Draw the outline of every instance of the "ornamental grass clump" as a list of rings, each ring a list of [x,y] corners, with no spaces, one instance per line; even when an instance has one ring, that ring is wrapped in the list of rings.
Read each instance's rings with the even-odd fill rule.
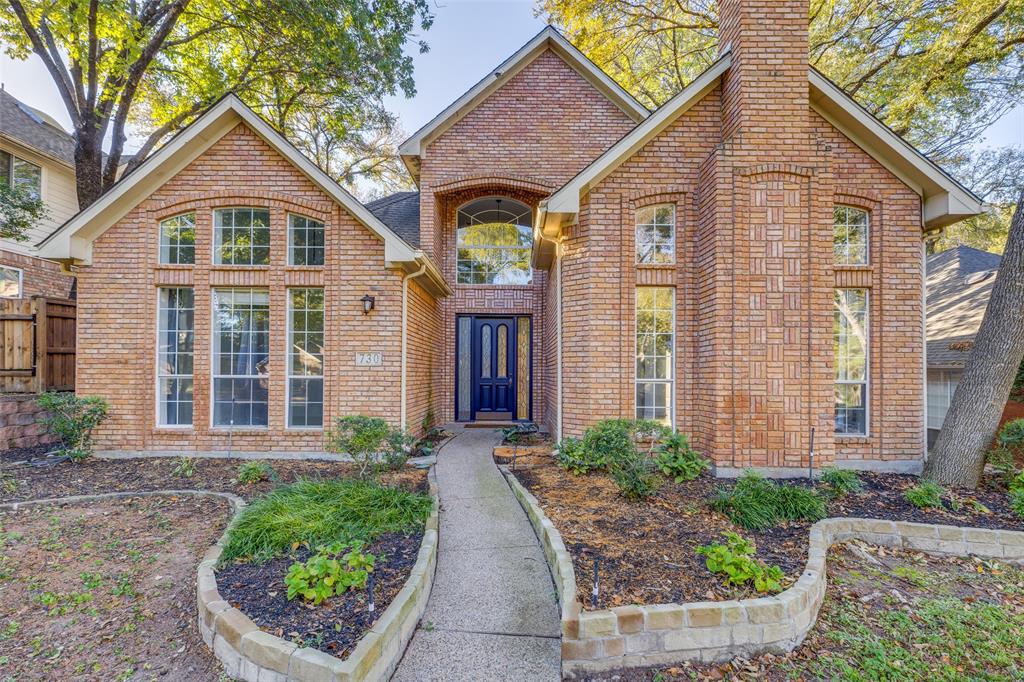
[[[240,483],[247,485],[252,485],[263,481],[276,480],[276,472],[270,464],[261,460],[250,460],[242,463],[239,467],[237,476]]]
[[[386,487],[374,482],[354,479],[317,480],[305,479],[280,487],[246,507],[230,530],[222,555],[224,561],[245,558],[260,562],[286,553],[301,545],[312,547],[340,541],[362,540],[368,543],[383,532],[412,532],[421,529],[432,507],[432,499],[427,495],[396,488]]]
[[[927,509],[929,508],[940,509],[944,507],[942,501],[947,492],[945,488],[939,484],[933,481],[923,481],[917,485],[906,490],[903,497],[911,504],[920,509]]]
[[[830,496],[834,499],[838,499],[852,493],[856,493],[861,491],[863,484],[857,472],[852,470],[833,468],[826,468],[821,475],[821,481],[826,487]]]
[[[764,530],[775,527],[786,521],[816,521],[825,517],[827,512],[825,500],[816,491],[790,484],[778,484],[750,470],[743,474],[732,488],[720,488],[710,502],[712,509],[724,514],[733,522],[749,530]]]

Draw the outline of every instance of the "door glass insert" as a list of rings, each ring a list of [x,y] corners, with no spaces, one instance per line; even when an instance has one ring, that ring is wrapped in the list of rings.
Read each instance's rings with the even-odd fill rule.
[[[516,404],[517,419],[524,420],[529,418],[531,379],[530,367],[531,353],[530,341],[531,333],[531,319],[527,317],[518,317],[517,322],[517,374],[518,378]]]
[[[458,321],[458,414],[457,419],[461,421],[471,420],[472,411],[471,400],[472,378],[472,317],[460,317]]]
[[[491,366],[491,329],[490,325],[484,325],[481,330],[481,378],[490,378],[492,373]]]
[[[503,378],[508,376],[508,359],[507,355],[508,333],[508,329],[506,325],[500,325],[497,330],[497,377]]]

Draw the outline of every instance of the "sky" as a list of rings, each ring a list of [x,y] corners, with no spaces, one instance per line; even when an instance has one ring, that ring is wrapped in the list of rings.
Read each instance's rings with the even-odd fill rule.
[[[417,93],[414,98],[388,97],[386,106],[397,115],[402,129],[407,134],[411,134],[445,108],[535,35],[545,24],[542,18],[534,16],[534,3],[530,0],[435,0],[433,28],[417,37],[426,41],[431,49],[422,55],[415,45],[408,45],[408,52],[413,58]],[[11,94],[25,102],[50,114],[68,128],[70,120],[46,70],[36,56],[25,62],[11,60],[5,55],[0,55],[0,79]],[[985,146],[1024,145],[1024,102],[989,128],[978,144]],[[135,149],[130,139],[127,151]]]

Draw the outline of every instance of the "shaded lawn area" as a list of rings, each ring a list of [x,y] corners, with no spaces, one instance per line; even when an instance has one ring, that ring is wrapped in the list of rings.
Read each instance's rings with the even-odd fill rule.
[[[687,664],[669,667],[622,671],[587,678],[628,682],[665,682],[679,680],[847,680],[855,682],[873,680],[925,680],[941,682],[968,680],[1021,680],[1024,673],[1024,571],[1003,564],[968,558],[937,558],[914,552],[889,550],[856,543],[834,546],[828,557],[829,582],[825,601],[817,623],[801,646],[785,656],[766,655],[719,665]]]
[[[7,679],[48,679],[217,681],[220,668],[199,637],[195,608],[195,567],[209,546],[217,540],[231,516],[230,504],[220,499],[183,496],[123,499],[65,506],[33,506],[17,511],[0,512],[0,669]]]

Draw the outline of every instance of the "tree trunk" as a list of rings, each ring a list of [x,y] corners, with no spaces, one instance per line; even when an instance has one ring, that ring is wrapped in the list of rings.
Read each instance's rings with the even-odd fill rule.
[[[1024,355],[1024,189],[1019,197],[1011,224],[1007,243],[984,317],[968,359],[962,379],[958,385],[939,436],[924,471],[924,476],[944,484],[977,487],[984,467],[986,452],[996,433],[999,421]]]
[[[104,191],[103,176],[103,156],[100,141],[95,131],[91,131],[83,127],[76,131],[76,146],[74,154],[75,158],[76,186],[79,210],[83,210],[93,203]]]

